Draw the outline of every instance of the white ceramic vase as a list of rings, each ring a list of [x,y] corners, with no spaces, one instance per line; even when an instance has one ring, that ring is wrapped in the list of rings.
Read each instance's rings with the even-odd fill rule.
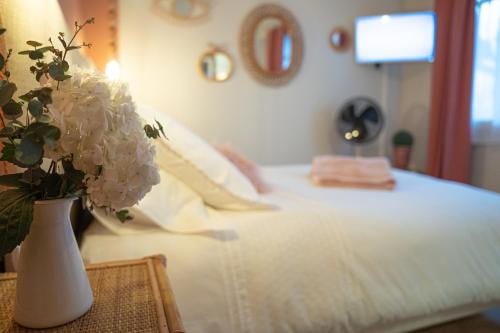
[[[74,199],[60,199],[58,200],[38,201],[34,203],[33,222],[28,235],[21,246],[21,251],[19,260],[14,320],[21,325],[30,328],[46,328],[65,324],[85,314],[90,308],[93,302],[93,297],[89,282],[70,222],[70,210]]]

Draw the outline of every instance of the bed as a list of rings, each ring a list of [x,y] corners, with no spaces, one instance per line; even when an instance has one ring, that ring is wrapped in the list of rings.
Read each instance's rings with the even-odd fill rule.
[[[98,220],[92,223],[83,236],[81,251],[84,261],[91,262],[136,258],[161,253],[168,257],[168,272],[187,331],[191,333],[294,332],[403,332],[457,318],[500,305],[500,195],[411,173],[394,171],[398,185],[394,192],[326,189],[311,186],[307,178],[310,165],[264,168],[264,177],[275,190],[263,198],[279,207],[279,210],[252,212],[232,212],[210,209],[206,218],[197,220],[204,227],[197,231],[168,231],[155,225],[144,225],[131,221],[122,225],[110,225]],[[0,5],[3,24],[12,30],[6,35],[8,47],[20,49],[23,35],[40,41],[56,31],[66,31],[64,18],[56,1],[45,2],[1,1]],[[27,72],[16,76],[21,89],[32,87],[33,77]],[[171,120],[162,121],[172,142],[186,135],[177,135]],[[34,25],[30,20],[41,12],[51,17]],[[25,66],[16,62],[19,57],[13,57],[10,64],[13,69]],[[71,63],[86,67],[84,59],[73,59]],[[166,210],[164,218],[171,217]]]
[[[307,177],[310,165],[264,167],[264,177],[275,190],[264,196],[265,200],[279,206],[279,210],[251,212],[232,212],[209,209],[209,217],[202,222],[205,230],[196,232],[170,232],[152,225],[123,224],[118,231],[96,220],[84,234],[81,250],[84,260],[88,262],[135,258],[160,253],[168,257],[168,270],[187,332],[405,332],[468,315],[500,305],[500,195],[475,188],[408,172],[393,170],[398,184],[394,191],[359,190],[322,188],[311,186]]]

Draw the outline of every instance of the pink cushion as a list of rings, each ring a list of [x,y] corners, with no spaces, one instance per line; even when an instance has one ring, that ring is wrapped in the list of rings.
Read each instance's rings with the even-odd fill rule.
[[[272,190],[265,182],[262,178],[259,167],[253,162],[246,158],[236,151],[229,145],[214,145],[214,148],[218,151],[237,167],[249,180],[256,189],[259,194],[268,193]]]

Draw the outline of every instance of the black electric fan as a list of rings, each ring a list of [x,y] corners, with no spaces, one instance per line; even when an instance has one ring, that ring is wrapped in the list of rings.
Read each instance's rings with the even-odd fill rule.
[[[382,131],[384,123],[384,117],[380,107],[376,102],[369,98],[365,97],[356,97],[349,100],[340,108],[337,121],[337,128],[339,133],[344,140],[352,144],[362,144],[374,141]]]

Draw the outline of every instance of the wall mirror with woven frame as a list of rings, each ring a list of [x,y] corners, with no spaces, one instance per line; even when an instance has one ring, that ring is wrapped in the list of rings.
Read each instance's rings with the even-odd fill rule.
[[[303,53],[303,42],[301,29],[297,21],[291,12],[285,8],[274,4],[265,4],[256,8],[248,14],[242,25],[240,35],[240,50],[244,64],[251,75],[259,82],[268,85],[277,86],[287,84],[298,72],[302,63]]]

